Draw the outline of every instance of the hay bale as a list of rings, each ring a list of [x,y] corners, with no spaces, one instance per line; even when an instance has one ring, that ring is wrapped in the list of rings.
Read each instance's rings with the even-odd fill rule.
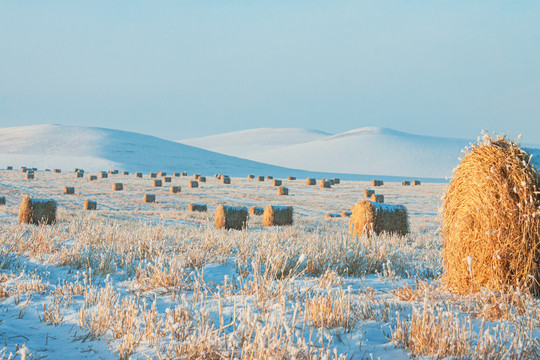
[[[340,179],[339,178],[335,178],[333,179],[335,184],[340,184]]]
[[[92,181],[97,180],[97,175],[90,175],[88,178],[89,181]]]
[[[230,177],[222,176],[221,181],[222,184],[231,184],[231,180]]]
[[[29,180],[30,179],[34,179],[34,173],[32,172],[27,172],[25,176],[25,179]]]
[[[272,184],[274,186],[280,186],[282,185],[282,181],[278,179],[273,179]]]
[[[361,199],[353,208],[353,212],[349,224],[349,232],[354,237],[364,235],[378,235],[383,232],[404,236],[409,233],[408,213],[404,205],[399,205],[383,204]]]
[[[268,175],[266,178],[266,179],[271,180],[273,179],[273,176]]]
[[[248,177],[248,179],[253,179],[256,177],[252,174],[249,174]]]
[[[319,184],[320,188],[331,188],[331,184],[330,181],[324,179],[322,180],[321,180]]]
[[[68,195],[69,194],[75,194],[75,190],[74,187],[65,186],[63,190],[64,194]]]
[[[156,178],[157,177],[156,173],[151,172],[150,174],[149,172],[149,177],[152,178]]]
[[[168,174],[165,172],[159,172],[158,171],[157,176],[162,177],[164,177]]]
[[[305,185],[316,185],[316,179],[314,178],[307,178],[305,183],[307,184]]]
[[[107,172],[103,171],[101,171],[99,175],[100,178],[108,178],[108,176]]]
[[[289,191],[288,188],[281,185],[278,188],[277,195],[280,196],[285,196],[289,195]]]
[[[350,217],[352,214],[352,212],[350,211],[343,211],[341,214],[342,217]]]
[[[21,167],[21,172],[23,172],[23,173],[27,171],[27,168],[25,167]]]
[[[179,186],[171,186],[170,188],[170,192],[173,193],[177,193],[181,192],[181,187]]]
[[[383,186],[384,184],[385,183],[381,180],[372,180],[372,181],[371,185],[374,186]]]
[[[143,201],[147,203],[154,203],[156,199],[156,198],[155,194],[145,194],[143,198]]]
[[[173,176],[174,174],[174,177],[180,177],[180,173],[178,172],[174,172]]]
[[[6,200],[5,196],[0,196],[0,205],[6,205]]]
[[[370,189],[364,189],[364,197],[369,198],[371,198],[372,195],[375,194],[375,191]]]
[[[190,203],[188,206],[188,211],[195,212],[206,212],[207,210],[207,205],[205,204]]]
[[[171,183],[171,177],[164,177],[163,180],[165,183]]]
[[[198,179],[201,175],[196,173],[196,174],[193,175],[192,179],[194,180],[198,180]]]
[[[138,178],[142,178],[143,176],[144,175],[140,172],[136,172],[138,173],[135,173],[135,177]]]
[[[326,180],[329,181],[331,186],[335,185],[335,183],[334,179],[330,179]]]
[[[257,179],[257,181],[262,182],[265,180],[264,176],[258,176]]]
[[[35,168],[32,168],[33,173],[34,172],[38,171],[38,169],[34,167]]]
[[[82,172],[77,172],[76,175],[77,178],[82,178],[84,175],[84,173]]]
[[[296,180],[296,177],[292,176],[288,176],[288,180]]]
[[[219,205],[216,210],[214,222],[214,227],[219,229],[223,228],[228,230],[229,229],[242,230],[243,228],[247,228],[248,215],[248,211],[246,207],[238,207]]]
[[[54,168],[53,173],[61,173],[61,169],[55,169]]]
[[[98,202],[87,199],[86,199],[84,203],[83,208],[85,210],[97,210],[97,203]]]
[[[402,183],[403,186],[410,186],[411,184],[411,182],[409,181],[403,180]]]
[[[198,188],[199,186],[199,185],[198,181],[194,180],[191,180],[189,183],[189,188]]]
[[[421,185],[421,184],[420,180],[413,180],[412,183],[412,185],[417,186]]]
[[[182,176],[186,176],[189,174],[186,172],[182,172]]]
[[[380,194],[373,194],[371,197],[371,201],[374,202],[380,203],[384,203],[384,195]]]
[[[158,179],[154,179],[152,185],[154,187],[161,187],[162,185],[162,180]]]
[[[7,170],[13,170],[13,166],[7,166]]]
[[[540,295],[540,177],[537,171],[531,164],[531,156],[517,145],[503,137],[494,138],[486,134],[483,141],[468,148],[461,162],[454,171],[452,179],[443,198],[442,214],[443,258],[443,283],[451,290],[462,294],[476,291],[483,287],[496,291],[505,291],[512,287]]]
[[[124,171],[123,170],[122,175],[127,176],[129,175],[129,172],[128,171]]]
[[[280,206],[268,205],[265,209],[263,215],[263,226],[274,226],[293,225],[293,206]]]
[[[110,170],[109,173],[113,175],[115,175],[119,174],[119,170],[115,169],[114,170]]]
[[[206,182],[206,177],[204,176],[199,176],[197,180],[200,182]]]
[[[259,207],[254,206],[250,208],[250,215],[253,215],[258,216],[263,215],[264,211],[264,208],[260,207]]]
[[[113,183],[112,188],[113,191],[122,191],[123,189],[123,184],[121,183]]]
[[[325,217],[330,218],[337,218],[342,216],[339,214],[333,213],[327,212],[329,213],[326,213]]]
[[[22,201],[20,206],[19,219],[19,223],[41,224],[45,224],[50,225],[56,222],[56,215],[57,205],[55,201],[51,199],[34,199],[29,197],[25,197]]]

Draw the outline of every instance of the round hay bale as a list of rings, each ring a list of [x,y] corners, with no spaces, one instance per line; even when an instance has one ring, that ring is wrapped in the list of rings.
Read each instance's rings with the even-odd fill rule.
[[[206,177],[204,176],[199,176],[198,179],[199,182],[206,182]]]
[[[6,205],[6,200],[5,196],[0,196],[0,205]]]
[[[229,229],[242,230],[243,228],[247,228],[248,215],[248,211],[246,207],[238,207],[219,205],[216,210],[214,223],[214,227],[220,229],[220,228]]]
[[[150,174],[149,172],[149,177],[152,178],[156,178],[157,177],[156,173],[151,172]]]
[[[335,178],[333,179],[335,184],[340,184],[340,179],[339,178]]]
[[[253,179],[256,177],[252,174],[249,174],[248,177],[248,179]]]
[[[201,175],[196,173],[196,174],[193,175],[192,179],[194,180],[198,180],[198,179]]]
[[[162,180],[158,179],[154,179],[153,182],[152,186],[155,187],[161,187],[162,185]]]
[[[376,191],[368,189],[364,189],[364,197],[369,198],[371,198],[372,195],[376,193],[374,192]]]
[[[352,212],[350,211],[343,211],[341,214],[342,217],[350,217],[352,214]]]
[[[21,167],[21,172],[23,172],[23,173],[27,171],[27,168],[25,167]]]
[[[13,166],[7,166],[7,170],[13,170]]]
[[[138,178],[142,178],[143,176],[142,172],[137,172],[136,174],[135,172],[135,177]]]
[[[89,181],[93,181],[97,180],[97,175],[89,175],[88,179]]]
[[[282,185],[282,181],[278,179],[273,179],[272,184],[274,186],[280,186]]]
[[[155,194],[145,194],[143,198],[143,201],[147,203],[154,203],[156,199],[156,198]]]
[[[266,178],[266,179],[271,180],[273,179],[273,176],[268,175]]]
[[[195,212],[207,212],[207,205],[205,204],[190,203],[188,206],[188,211]]]
[[[412,185],[417,186],[421,185],[421,184],[420,180],[413,180],[412,183]]]
[[[99,177],[102,178],[108,178],[108,173],[104,171],[102,171],[99,173]]]
[[[114,183],[112,186],[112,190],[115,191],[122,191],[123,189],[123,184],[121,183]]]
[[[307,184],[305,185],[316,185],[316,179],[314,178],[307,178],[305,183]]]
[[[288,176],[288,180],[296,180],[296,177],[292,176]]]
[[[84,203],[83,208],[85,210],[97,210],[97,203],[98,202],[87,199],[86,199]]]
[[[80,171],[76,173],[76,177],[79,178],[85,177],[84,176],[84,172],[80,172]]]
[[[402,183],[403,186],[410,186],[411,184],[411,182],[409,181],[403,180]]]
[[[383,232],[404,236],[409,233],[408,213],[404,205],[399,205],[382,204],[366,200],[361,200],[353,207],[353,211],[349,223],[349,232],[354,237],[361,236],[365,234],[369,236],[378,235]]]
[[[329,213],[326,213],[325,217],[330,218],[337,218],[342,216],[339,214],[333,213],[327,212]]]
[[[319,184],[320,188],[331,188],[331,184],[330,181],[324,179],[322,180],[321,180]]]
[[[268,205],[265,209],[263,215],[263,226],[276,226],[293,225],[293,206],[280,206]]]
[[[164,177],[163,180],[165,183],[171,183],[172,179],[171,181],[171,177]]]
[[[177,193],[181,192],[181,187],[179,186],[171,186],[170,188],[170,192],[173,193]]]
[[[119,170],[115,169],[114,170],[110,170],[109,173],[113,175],[117,175],[119,172]]]
[[[25,179],[29,180],[30,179],[34,179],[34,173],[32,172],[27,172],[25,176]]]
[[[174,172],[173,176],[174,174],[174,177],[180,177],[180,173],[178,172]]]
[[[263,215],[265,209],[261,207],[258,207],[254,206],[250,208],[250,215],[253,215],[258,216]]]
[[[198,181],[194,180],[191,180],[189,183],[189,188],[198,188],[199,186],[199,185]]]
[[[124,171],[123,170],[122,175],[127,176],[129,175],[129,172],[128,171]]]
[[[281,185],[278,188],[277,195],[280,196],[285,196],[289,195],[289,191],[288,188]]]
[[[69,194],[75,194],[75,190],[74,187],[71,187],[65,186],[63,190],[64,194],[68,195]]]
[[[165,172],[159,172],[158,171],[157,176],[162,177],[164,177],[168,174]]]
[[[53,172],[56,173],[61,173],[61,169],[54,169]]]
[[[51,199],[35,199],[28,197],[24,197],[22,201],[20,206],[19,219],[19,223],[40,224],[45,224],[50,225],[56,222],[56,215],[57,205],[55,201]]]
[[[182,176],[188,176],[188,173],[186,172],[182,172]]]
[[[384,184],[385,183],[381,180],[372,180],[372,181],[371,185],[374,186],[383,186]]]
[[[461,162],[455,170],[443,199],[442,233],[444,242],[442,251],[443,261],[443,283],[451,290],[461,294],[478,291],[481,287],[496,291],[502,291],[517,287],[540,296],[540,177],[537,171],[531,164],[531,156],[517,145],[503,137],[494,138],[486,134],[481,142],[468,148]]]
[[[221,181],[222,184],[231,184],[231,180],[230,177],[226,176],[222,176]]]
[[[371,199],[372,202],[383,203],[384,203],[384,195],[380,194],[372,194]]]
[[[330,179],[326,180],[329,181],[331,186],[335,185],[335,183],[334,179]]]
[[[258,176],[257,179],[257,181],[262,182],[264,182],[265,179],[264,176]]]

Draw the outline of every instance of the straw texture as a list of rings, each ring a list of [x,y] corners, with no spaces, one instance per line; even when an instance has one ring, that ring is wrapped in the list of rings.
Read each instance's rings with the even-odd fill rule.
[[[349,226],[349,231],[353,237],[365,235],[369,236],[378,235],[383,232],[392,233],[403,236],[409,233],[408,214],[406,208],[402,205],[396,205],[382,204],[366,200],[360,200],[353,208],[353,212],[350,219]]]
[[[247,228],[248,215],[248,211],[246,207],[238,207],[219,205],[216,210],[214,223],[214,227],[219,228],[241,230],[244,228]]]

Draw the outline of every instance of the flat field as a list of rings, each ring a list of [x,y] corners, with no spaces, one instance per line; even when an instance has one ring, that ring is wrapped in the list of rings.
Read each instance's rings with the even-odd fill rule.
[[[25,180],[23,172],[1,170],[0,175],[0,196],[6,196],[6,205],[0,207],[0,358],[52,359],[56,358],[189,359],[331,359],[404,359],[420,356],[443,358],[535,359],[540,355],[540,301],[517,291],[508,295],[486,291],[464,296],[448,293],[439,281],[442,269],[439,207],[446,184],[424,184],[412,187],[390,182],[375,188],[367,182],[343,181],[329,189],[306,185],[303,179],[282,181],[290,196],[279,196],[270,179],[263,182],[236,177],[226,186],[209,174],[199,188],[188,188],[191,177],[171,177],[171,182],[155,188],[147,172],[142,177],[109,174],[109,178],[88,181],[89,174],[77,179],[73,172],[36,172],[34,180]],[[407,237],[389,236],[351,238],[348,232],[348,217],[325,217],[347,211],[362,197],[364,188],[383,194],[387,203],[407,206],[411,231]],[[262,227],[262,216],[250,216],[247,230],[214,230],[214,213],[219,204],[238,206],[290,205],[294,207],[294,226]],[[18,224],[19,205],[24,196],[58,201],[57,222],[52,227]],[[188,212],[188,203],[206,203],[209,212]],[[97,211],[83,211],[85,198],[97,201]],[[156,203],[143,203],[144,194],[156,194]],[[63,195],[63,186],[74,186],[75,195]],[[171,185],[181,185],[180,193],[168,192]],[[123,183],[123,191],[113,191],[113,183]]]

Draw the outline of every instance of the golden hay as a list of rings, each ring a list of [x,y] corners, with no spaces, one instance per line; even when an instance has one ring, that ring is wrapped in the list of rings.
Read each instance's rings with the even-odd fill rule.
[[[61,173],[61,169],[54,169],[53,172],[56,173]]]
[[[162,177],[164,177],[168,174],[165,172],[159,172],[158,171],[157,176]]]
[[[271,180],[273,179],[273,176],[268,175],[266,178],[266,179]]]
[[[25,176],[25,179],[34,179],[34,173],[32,172],[27,172]]]
[[[264,176],[258,176],[257,179],[257,181],[262,182],[265,180]]]
[[[413,180],[412,183],[412,185],[417,185],[415,186],[420,185],[421,185],[421,184],[420,180]]]
[[[75,191],[74,187],[71,187],[65,186],[63,192],[64,190],[64,194],[74,194],[75,192]]]
[[[231,229],[242,230],[243,228],[247,228],[248,215],[248,211],[246,207],[235,207],[229,206],[219,205],[216,210],[214,223],[214,227],[217,228]]]
[[[100,178],[108,178],[108,176],[107,172],[101,171],[99,175]]]
[[[277,196],[285,196],[289,195],[289,193],[288,188],[281,185],[278,188]]]
[[[272,226],[293,225],[293,206],[277,206],[269,205],[264,209],[263,220],[263,226]]]
[[[369,236],[374,235],[378,235],[383,232],[390,233],[394,233],[398,235],[403,236],[409,233],[408,214],[406,208],[402,205],[393,205],[377,203],[366,200],[360,200],[353,208],[353,212],[349,224],[349,232],[354,237],[361,236],[365,234]]]
[[[97,176],[95,175],[90,175],[88,178],[89,181],[92,181],[97,180]]]
[[[124,171],[123,170],[122,175],[126,176],[130,174],[129,173],[128,171]]]
[[[372,194],[371,199],[372,202],[383,203],[384,203],[384,195],[380,194]]]
[[[296,177],[292,176],[288,176],[288,180],[296,180]]]
[[[5,196],[1,196],[0,199],[0,205],[6,205],[6,200]]]
[[[342,217],[350,217],[352,214],[352,212],[350,211],[343,211],[341,214]]]
[[[26,172],[27,170],[27,168],[25,167],[21,167],[21,172]]]
[[[222,176],[221,179],[221,183],[224,184],[231,184],[231,180],[230,177]]]
[[[186,176],[189,174],[186,172],[182,172],[182,176]]]
[[[402,183],[403,186],[410,186],[411,184],[411,182],[409,181],[403,180]]]
[[[380,186],[384,185],[384,182],[381,180],[372,180],[372,186]]]
[[[119,170],[115,169],[114,170],[110,170],[109,173],[115,175],[117,175],[119,172]]]
[[[154,187],[161,187],[162,185],[162,180],[158,179],[154,179],[152,185]]]
[[[322,180],[321,180],[319,184],[320,188],[331,188],[331,184],[330,181],[324,179]]]
[[[83,208],[85,210],[96,210],[97,208],[97,203],[98,202],[87,199],[86,199],[84,203]]]
[[[171,183],[172,179],[171,181],[171,177],[164,177],[163,180],[165,183]]]
[[[198,179],[199,182],[206,182],[206,177],[204,176],[199,176]]]
[[[443,257],[443,283],[451,290],[462,294],[476,291],[483,287],[494,291],[507,290],[509,286],[530,290],[533,294],[540,295],[540,176],[531,164],[531,157],[516,144],[503,137],[494,138],[485,134],[483,141],[469,148],[461,162],[455,170],[443,200],[443,208],[442,231],[444,242],[442,253]]]
[[[307,178],[305,182],[307,186],[308,185],[316,185],[316,179],[314,178]]]
[[[264,208],[260,207],[259,207],[254,206],[250,208],[250,215],[256,215],[258,216],[263,215],[264,211]]]
[[[198,180],[198,179],[201,175],[196,173],[194,174],[193,175],[192,179],[194,180]]]
[[[252,174],[249,174],[248,177],[248,179],[253,179],[256,177]]]
[[[282,185],[282,181],[278,179],[273,179],[272,184],[274,186],[280,186]]]
[[[112,187],[112,190],[115,191],[122,191],[123,189],[123,184],[121,183],[114,183]]]
[[[178,172],[174,172],[173,176],[174,174],[174,177],[180,177],[180,173]]]
[[[22,201],[20,206],[19,219],[19,223],[44,224],[50,225],[56,222],[56,213],[57,205],[55,201],[51,199],[33,199],[29,197],[24,197]]]
[[[206,204],[202,204],[190,203],[188,206],[188,211],[206,212],[207,210],[207,206]]]
[[[179,186],[171,186],[170,188],[170,192],[173,193],[177,193],[181,192],[181,187]]]
[[[189,183],[189,188],[198,188],[199,183],[197,183],[199,182],[195,180],[191,180]]]
[[[81,171],[77,172],[76,171],[76,176],[77,178],[81,178],[84,177],[84,172],[79,172]]]
[[[149,177],[152,178],[156,178],[157,177],[156,173],[151,173],[153,172],[149,173]]]
[[[155,194],[145,194],[143,198],[143,201],[147,203],[154,203],[156,199],[156,198]]]
[[[140,178],[144,177],[142,176],[144,175],[140,172],[136,172],[138,173],[135,173],[135,177]]]
[[[374,192],[376,191],[368,189],[364,189],[364,197],[369,198],[371,198],[372,195],[376,193]]]

